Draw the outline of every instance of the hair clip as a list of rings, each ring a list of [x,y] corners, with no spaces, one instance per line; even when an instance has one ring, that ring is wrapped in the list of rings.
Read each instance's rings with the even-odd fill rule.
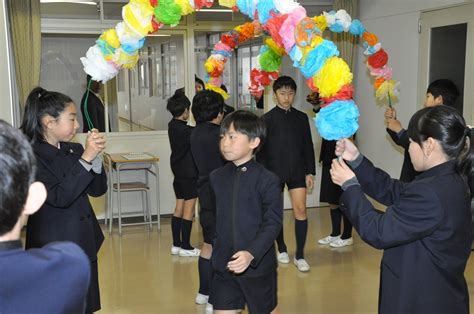
[[[38,98],[40,98],[42,96],[41,93],[38,93]]]

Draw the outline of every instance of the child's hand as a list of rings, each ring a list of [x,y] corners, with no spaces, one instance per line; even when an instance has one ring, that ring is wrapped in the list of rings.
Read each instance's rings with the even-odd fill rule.
[[[330,170],[331,178],[334,183],[340,186],[341,186],[348,180],[354,177],[355,175],[353,171],[349,168],[343,160],[335,159],[333,159],[332,166]]]
[[[403,128],[399,120],[393,119],[386,119],[385,122],[388,129],[392,131],[397,133],[401,131]]]
[[[232,257],[232,259],[227,265],[228,270],[234,273],[239,274],[245,271],[249,266],[251,262],[254,258],[248,251],[237,251]]]
[[[103,134],[99,133],[97,129],[92,129],[92,131],[89,131],[86,140],[84,154],[83,152],[82,158],[87,161],[90,162],[97,157],[97,155],[101,153],[105,148],[106,146],[106,142],[105,138]]]
[[[312,175],[310,174],[308,175],[306,175],[306,180],[305,178],[306,184],[306,186],[308,190],[312,190],[314,187],[314,179]]]
[[[391,107],[387,108],[384,114],[385,119],[395,119],[397,118],[396,113],[396,111],[393,107],[389,108]]]
[[[359,152],[357,148],[353,143],[353,142],[347,139],[342,139],[338,141],[337,141],[335,153],[336,155],[341,157],[345,160],[352,161],[356,159],[359,155]]]

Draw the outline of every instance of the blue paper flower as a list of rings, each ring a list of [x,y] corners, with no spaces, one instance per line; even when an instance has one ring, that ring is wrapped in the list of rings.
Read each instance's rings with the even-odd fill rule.
[[[354,101],[352,100],[337,100],[329,105],[321,109],[315,119],[315,124],[321,136],[327,140],[338,140],[342,138],[348,138],[355,134],[359,126],[358,123],[359,111]]]
[[[350,27],[349,30],[350,33],[356,36],[362,36],[363,34],[366,30],[363,24],[358,19],[354,19],[352,22]]]
[[[274,12],[278,12],[274,4],[274,0],[259,0],[257,5],[258,15],[259,20],[261,24],[266,24],[268,19],[270,18],[270,13],[273,9]]]
[[[100,39],[99,39],[95,41],[97,42],[96,43],[101,50],[104,56],[110,55],[115,53],[116,49],[110,45],[105,41]]]
[[[290,58],[294,61],[293,66],[296,67],[300,67],[301,65],[300,61],[301,61],[303,56],[302,53],[301,49],[296,45],[294,45],[289,54]]]
[[[335,23],[328,28],[333,32],[338,33],[344,32],[344,28],[343,28],[342,24],[340,24],[337,20],[336,23]]]
[[[232,53],[228,51],[222,50],[212,50],[211,52],[211,56],[213,54],[218,54],[224,56],[226,58],[230,58],[232,57]]]
[[[253,8],[253,1],[251,0],[237,0],[236,3],[237,7],[239,8],[240,12],[248,16],[252,19],[254,18],[254,12],[255,8]]]
[[[315,48],[308,53],[305,63],[301,67],[301,71],[303,75],[307,78],[314,76],[320,69],[323,66],[326,59],[335,56],[339,56],[339,52],[336,45],[331,41],[323,40],[323,42]]]
[[[140,49],[143,47],[145,40],[145,38],[143,38],[133,43],[126,43],[122,44],[122,50],[126,53],[130,55],[132,55],[135,51]]]

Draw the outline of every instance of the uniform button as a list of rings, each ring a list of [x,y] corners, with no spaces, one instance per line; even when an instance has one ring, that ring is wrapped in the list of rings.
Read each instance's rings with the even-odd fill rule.
[[[246,172],[247,170],[247,166],[246,168],[245,166],[241,168],[242,173],[243,172]]]

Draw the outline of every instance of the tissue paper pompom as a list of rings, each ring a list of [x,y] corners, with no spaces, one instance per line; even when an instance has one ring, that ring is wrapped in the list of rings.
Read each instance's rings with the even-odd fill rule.
[[[356,19],[354,20],[353,20],[351,25],[349,29],[349,32],[355,36],[362,36],[365,31],[365,28],[361,22],[357,19]]]
[[[259,0],[257,4],[258,16],[258,20],[259,20],[261,24],[266,24],[268,19],[270,18],[270,14],[273,10],[273,12],[277,12],[277,9],[275,8],[274,1],[272,0]]]
[[[313,92],[317,92],[319,91],[317,87],[315,85],[314,87],[314,82],[313,78],[310,78],[306,80],[307,84],[307,85]]]
[[[321,16],[317,16],[313,17],[314,22],[315,20],[316,25],[321,32],[324,32],[326,30],[327,26],[327,24],[326,19],[324,15],[319,15]]]
[[[275,0],[275,6],[278,11],[282,14],[287,14],[291,12],[296,9],[296,8],[301,7],[298,3],[292,0]]]
[[[233,31],[226,33],[221,36],[221,42],[226,45],[232,49],[234,49],[237,45],[237,40],[238,36],[237,32]]]
[[[311,44],[314,38],[322,35],[321,31],[317,28],[316,24],[313,19],[306,17],[298,23],[295,29],[295,41],[298,46],[303,47],[311,46]]]
[[[84,71],[91,76],[93,80],[98,81],[105,83],[109,80],[115,77],[119,73],[119,68],[112,63],[108,62],[104,59],[100,48],[96,44],[88,49],[86,56],[80,59],[84,67]]]
[[[388,80],[392,79],[392,68],[390,68],[390,67],[386,65],[381,68],[372,68],[369,66],[370,73],[371,75],[376,77],[377,78],[382,77],[386,80]]]
[[[259,60],[261,67],[264,71],[269,72],[278,71],[281,65],[281,56],[278,55],[270,49],[268,47],[264,46],[267,50],[261,53],[259,59]]]
[[[115,29],[119,40],[121,45],[123,45],[127,43],[131,45],[138,45],[138,43],[143,37],[138,35],[127,26],[124,22],[121,22],[116,25]]]
[[[378,37],[376,35],[366,31],[366,32],[363,33],[363,39],[367,42],[369,46],[374,46],[378,41]]]
[[[158,0],[150,0],[150,4],[152,7],[156,7],[158,2]]]
[[[319,89],[320,97],[331,97],[337,94],[338,91],[345,85],[349,85],[352,81],[353,76],[346,62],[340,58],[336,57],[330,57],[326,62],[318,73],[314,77],[314,85]]]
[[[228,46],[222,42],[221,41],[219,42],[214,46],[214,50],[221,51],[232,52],[232,48]]]
[[[274,52],[279,56],[282,56],[286,54],[285,49],[280,46],[270,37],[269,37],[265,39],[265,44]]]
[[[233,8],[236,6],[236,0],[219,0],[219,5],[224,7]]]
[[[325,17],[326,22],[329,27],[336,23],[336,20],[335,11],[331,10],[333,11],[327,12],[323,12],[323,16]]]
[[[279,33],[282,39],[283,44],[288,54],[295,44],[295,30],[296,26],[300,21],[306,17],[306,10],[302,7],[298,7],[289,13],[289,15],[282,25],[280,29]]]
[[[338,10],[335,15],[336,17],[336,23],[342,26],[342,27],[345,32],[349,31],[352,21],[352,19],[348,13],[345,10],[341,9],[342,10]]]
[[[398,89],[399,83],[400,82],[396,82],[393,80],[388,80],[384,82],[383,82],[376,92],[376,97],[380,100],[384,99],[384,98],[388,97],[389,93],[392,100],[398,97],[399,93]]]
[[[323,66],[326,60],[331,57],[340,55],[336,45],[331,41],[323,40],[323,42],[315,48],[309,52],[303,65],[301,69],[302,74],[307,78],[314,76]]]
[[[208,78],[207,82],[209,85],[217,86],[221,86],[222,84],[222,77],[220,76],[218,77],[209,77],[209,80]]]
[[[384,50],[383,48],[369,57],[368,58],[368,63],[370,67],[375,68],[381,68],[388,63],[388,55]]]
[[[254,24],[252,23],[244,23],[246,24],[236,27],[235,30],[237,31],[238,35],[238,44],[244,43],[245,42],[254,37]]]
[[[114,63],[123,68],[127,69],[131,69],[135,67],[139,59],[138,51],[134,51],[134,52],[130,54],[125,51],[121,48],[119,48],[118,50],[117,48],[114,58]]]
[[[174,0],[159,0],[158,5],[154,8],[154,12],[156,20],[166,25],[175,26],[180,22],[181,18],[182,11],[180,6],[175,3]]]
[[[224,70],[225,66],[225,61],[216,59],[215,55],[211,55],[208,59],[205,64],[205,68],[208,75],[212,77],[216,77],[221,76]]]
[[[207,90],[211,90],[221,95],[224,99],[225,100],[229,98],[228,92],[227,94],[221,87],[220,89],[220,87],[208,84],[206,84],[205,89]]]
[[[190,14],[194,12],[194,9],[190,4],[189,0],[174,0],[177,5],[181,8],[181,12],[182,16],[184,16]]]
[[[341,88],[337,94],[332,97],[321,97],[321,102],[325,103],[323,104],[325,105],[321,105],[321,108],[323,108],[338,100],[351,100],[353,97],[353,89],[352,85],[346,85]]]
[[[153,8],[150,4],[148,0],[132,0],[122,8],[122,17],[127,26],[138,35],[142,37],[146,36],[149,32],[153,31],[153,28],[151,22],[153,14]]]
[[[142,48],[144,44],[145,38],[143,38],[137,41],[123,42],[120,48],[124,51],[129,54],[132,54]]]
[[[344,138],[348,138],[355,134],[359,126],[358,123],[359,111],[354,101],[350,100],[343,101],[337,100],[330,105],[322,108],[315,118],[315,124],[321,136],[322,137],[327,140],[338,140]]]
[[[110,29],[108,30],[103,32],[99,39],[100,39],[106,42],[107,44],[116,49],[120,47],[120,42],[118,38],[117,33],[115,29]]]
[[[364,55],[370,56],[374,54],[380,50],[382,46],[381,43],[378,43],[373,46],[367,46],[369,45],[365,42],[364,41],[363,45],[366,49],[364,52],[363,51]]]
[[[268,19],[266,26],[267,31],[274,40],[279,46],[283,47],[282,38],[279,33],[279,31],[282,25],[289,15],[285,14]]]
[[[256,8],[256,6],[258,2],[258,0],[237,0],[236,3],[236,4],[239,9],[241,13],[246,15],[252,19],[254,19]]]
[[[381,77],[377,78],[374,82],[374,89],[376,90],[380,89],[379,88],[382,84],[383,82],[384,84],[385,80],[383,77]]]

